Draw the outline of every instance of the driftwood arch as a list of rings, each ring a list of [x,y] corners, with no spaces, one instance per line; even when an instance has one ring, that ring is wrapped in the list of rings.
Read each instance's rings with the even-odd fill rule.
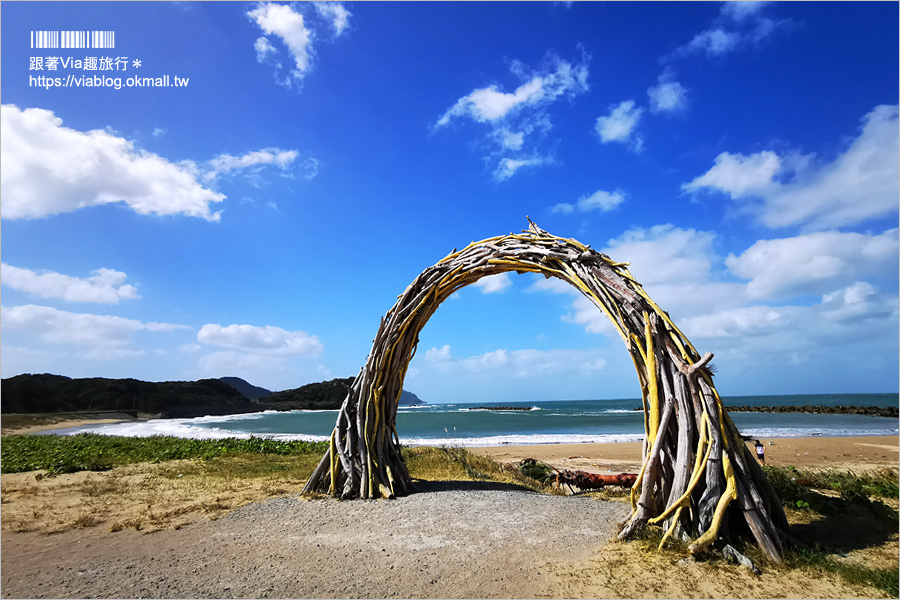
[[[667,534],[694,540],[691,551],[700,551],[721,535],[728,538],[749,532],[770,557],[778,561],[788,524],[776,494],[727,413],[714,386],[709,365],[712,354],[700,355],[669,317],[645,292],[623,264],[576,241],[553,236],[531,222],[528,231],[476,241],[425,269],[398,298],[397,303],[384,315],[365,366],[361,369],[341,407],[328,450],[303,490],[326,492],[341,498],[393,497],[413,492],[413,485],[401,454],[395,423],[398,403],[408,365],[416,351],[419,333],[440,304],[458,290],[486,276],[508,272],[532,272],[562,279],[577,288],[610,319],[633,359],[642,391],[645,434],[642,469],[631,493],[632,514],[619,535],[624,540],[644,523],[662,523]]]

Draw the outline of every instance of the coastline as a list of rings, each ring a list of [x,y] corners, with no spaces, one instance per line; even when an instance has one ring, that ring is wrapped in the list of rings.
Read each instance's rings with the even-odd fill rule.
[[[771,466],[851,470],[890,468],[897,469],[900,462],[900,436],[817,437],[771,438],[761,439],[766,449],[766,464]],[[629,442],[515,445],[468,447],[470,451],[485,455],[501,463],[517,464],[525,458],[534,458],[561,470],[578,470],[600,474],[638,472],[641,465],[641,441]],[[158,416],[141,414],[136,418],[125,415],[84,415],[74,418],[64,415],[29,416],[19,415],[3,415],[2,420],[2,435],[17,434],[31,434],[86,425],[146,421]]]
[[[92,425],[132,422],[140,422],[158,418],[158,415],[140,414],[136,417],[123,413],[112,413],[107,411],[98,413],[86,413],[74,415],[70,413],[50,414],[21,414],[15,413],[5,414],[0,417],[0,435],[26,435],[61,429]]]

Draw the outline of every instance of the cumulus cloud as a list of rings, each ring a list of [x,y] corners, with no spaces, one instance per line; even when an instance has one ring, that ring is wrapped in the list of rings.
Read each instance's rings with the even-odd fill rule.
[[[509,273],[499,273],[501,274],[492,275],[484,277],[475,282],[472,286],[481,290],[482,293],[487,294],[502,292],[513,285]]]
[[[474,90],[458,99],[433,125],[433,130],[438,131],[457,121],[470,121],[491,127],[484,141],[490,150],[486,161],[497,165],[492,173],[496,182],[511,178],[520,168],[553,164],[553,159],[536,151],[535,144],[553,128],[547,112],[552,104],[562,98],[571,99],[587,90],[587,55],[579,63],[573,64],[550,54],[542,66],[533,70],[519,61],[513,61],[509,69],[522,82],[511,91],[504,91],[498,83]]]
[[[289,331],[273,326],[232,325],[224,326],[217,324],[204,324],[197,336],[198,341],[205,344],[247,351],[264,355],[285,356],[289,355],[318,356],[323,352],[323,346],[317,336],[301,331]]]
[[[310,66],[311,32],[305,25],[303,15],[294,11],[290,5],[269,3],[264,3],[247,12],[247,16],[266,34],[277,37],[284,44],[295,63],[295,67],[291,73],[291,77],[297,81],[302,80]],[[260,37],[254,45],[257,52],[257,59],[265,60],[274,52],[274,47],[268,39],[263,43]],[[284,81],[289,83],[291,78]]]
[[[314,55],[314,43],[317,38],[315,19],[307,19],[300,11],[299,5],[264,2],[246,13],[247,17],[259,27],[265,35],[257,39],[254,45],[259,63],[274,62],[276,81],[289,87],[301,82],[312,67]],[[312,16],[324,19],[337,38],[347,29],[351,13],[339,2],[316,2]],[[278,58],[279,51],[268,36],[281,41],[294,64],[287,76],[281,77],[282,64]]]
[[[425,360],[430,363],[438,363],[447,362],[453,360],[451,353],[451,349],[450,345],[443,345],[440,349],[432,348],[426,351]]]
[[[49,344],[59,344],[80,349],[79,357],[97,359],[116,359],[139,355],[144,351],[132,347],[133,335],[141,331],[166,332],[189,328],[182,325],[152,322],[146,323],[137,320],[114,316],[70,312],[39,305],[22,305],[8,308],[0,306],[3,334],[22,334]]]
[[[683,191],[694,192],[709,188],[718,190],[729,194],[734,198],[741,198],[751,194],[762,192],[773,183],[773,177],[781,169],[781,162],[777,154],[771,151],[764,151],[748,156],[723,152],[716,157],[714,166],[703,175],[682,186]]]
[[[20,109],[13,105],[3,105],[0,109],[2,117],[2,148],[0,152],[3,168],[0,177],[0,192],[3,198],[1,211],[4,219],[36,218],[73,211],[85,207],[122,202],[139,214],[173,215],[180,214],[218,221],[221,214],[211,212],[209,204],[223,201],[225,196],[203,187],[197,180],[195,164],[189,163],[175,164],[157,155],[135,148],[132,142],[102,130],[82,132],[62,126],[62,120],[51,111],[35,108]]]
[[[687,94],[685,88],[678,82],[674,80],[674,73],[669,69],[667,69],[659,76],[657,85],[649,88],[647,90],[650,101],[650,109],[652,113],[667,112],[674,112],[685,109],[687,103]]]
[[[599,210],[601,212],[607,212],[616,208],[625,200],[624,193],[621,189],[614,192],[599,190],[588,196],[581,196],[576,204],[564,203],[560,203],[554,206],[552,210],[553,213],[568,214],[575,212],[586,212]]]
[[[636,106],[634,100],[628,100],[615,105],[610,105],[610,114],[596,118],[595,130],[602,143],[616,142],[629,144],[630,148],[636,152],[640,152],[643,148],[643,138],[634,131],[638,124],[644,109]]]
[[[842,286],[853,284],[860,278],[882,277],[885,273],[897,273],[900,248],[898,241],[898,229],[892,229],[879,235],[837,232],[821,232],[789,238],[758,241],[739,255],[730,254],[725,262],[732,273],[748,281],[746,289],[751,299],[773,299],[788,298],[802,294],[823,294]]]
[[[0,279],[5,286],[44,298],[56,298],[76,302],[90,302],[114,304],[124,299],[136,299],[140,298],[135,287],[124,283],[127,277],[125,273],[111,269],[103,268],[93,271],[91,276],[83,279],[48,271],[38,272],[1,263],[0,268]]]
[[[813,155],[802,157],[779,156],[774,151],[764,151],[748,156],[726,153],[720,153],[710,171],[681,186],[687,192],[710,191],[723,192],[738,201],[764,225],[771,228],[798,225],[811,229],[822,229],[852,225],[898,212],[897,199],[900,195],[900,149],[897,136],[898,106],[881,105],[862,118],[862,130],[845,151],[830,162],[816,161]]]

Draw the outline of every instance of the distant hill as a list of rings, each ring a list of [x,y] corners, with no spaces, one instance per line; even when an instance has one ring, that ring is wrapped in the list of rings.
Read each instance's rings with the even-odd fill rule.
[[[164,418],[186,418],[209,415],[239,414],[266,410],[339,409],[355,378],[339,378],[324,382],[308,384],[295,389],[272,393],[238,378],[205,379],[192,382],[147,382],[131,379],[84,378],[77,379],[51,374],[24,374],[2,380],[2,402],[0,406],[3,413],[41,413],[111,411],[132,411],[159,415]],[[404,390],[399,403],[405,407],[426,404],[413,394]]]
[[[191,382],[147,382],[131,379],[82,378],[78,379],[49,374],[24,374],[2,380],[2,401],[0,409],[4,413],[42,413],[117,410],[128,410],[174,417],[253,412],[260,409],[232,386],[216,379],[207,379]]]
[[[252,401],[255,401],[264,396],[271,394],[272,392],[264,388],[253,385],[243,379],[236,377],[221,377],[219,380],[231,386]]]
[[[276,410],[296,410],[303,409],[326,410],[339,409],[354,379],[350,378],[338,378],[324,382],[307,384],[298,388],[271,393],[259,399],[260,404],[264,404],[272,407]]]
[[[427,404],[420,399],[413,393],[403,389],[399,402],[399,406],[419,406]]]
[[[311,409],[328,410],[339,409],[349,390],[355,378],[338,378],[324,382],[307,384],[298,388],[274,393],[260,398],[259,402],[279,410]],[[415,406],[427,404],[412,393],[403,389],[399,403],[402,406]]]

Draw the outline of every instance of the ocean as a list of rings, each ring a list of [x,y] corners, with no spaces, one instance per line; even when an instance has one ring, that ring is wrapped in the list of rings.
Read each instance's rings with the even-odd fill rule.
[[[402,443],[406,445],[488,446],[534,444],[639,441],[643,436],[643,412],[632,410],[641,406],[640,399],[615,400],[598,400],[488,403],[498,406],[513,406],[529,409],[525,411],[496,411],[470,410],[475,404],[437,404],[399,409],[396,426]],[[68,434],[87,432],[111,435],[142,437],[154,435],[166,435],[189,438],[262,437],[283,440],[327,440],[334,427],[338,411],[313,411],[267,412],[226,416],[211,416],[187,419],[168,419],[87,426],[57,430],[51,433]],[[878,436],[898,436],[898,419],[858,415],[788,413],[750,413],[732,412],[731,416],[741,433],[752,438]],[[852,394],[724,397],[725,406],[770,406],[793,405],[842,406],[897,406],[900,395],[895,394]]]

